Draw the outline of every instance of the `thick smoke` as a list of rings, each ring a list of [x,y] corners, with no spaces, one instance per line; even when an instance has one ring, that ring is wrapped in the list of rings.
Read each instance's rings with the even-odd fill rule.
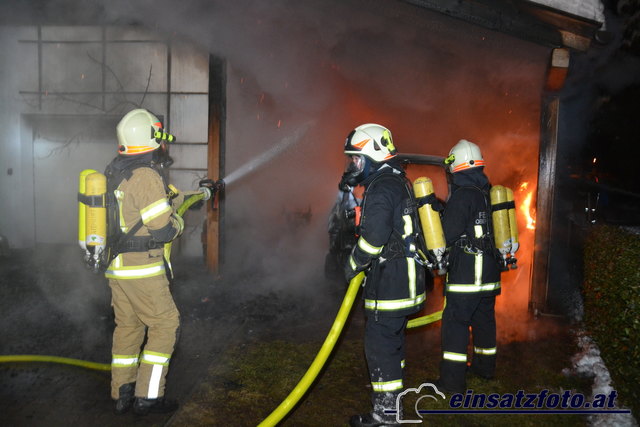
[[[254,276],[252,289],[295,289],[317,295],[315,283],[322,280],[322,266],[328,246],[327,221],[343,166],[342,145],[351,128],[372,121],[390,127],[399,151],[443,156],[462,137],[481,145],[492,182],[517,188],[522,181],[537,182],[540,102],[549,49],[458,21],[402,2],[353,0],[300,2],[292,0],[262,1],[137,1],[94,2],[94,12],[106,24],[125,25],[136,24],[170,37],[185,38],[227,62],[226,175],[233,173],[293,135],[300,136],[278,155],[227,187],[225,195],[225,273],[230,277]],[[67,11],[69,19],[82,19],[88,12],[77,12],[73,2],[44,2],[36,9],[48,13]],[[527,259],[522,259],[518,282],[528,297]]]

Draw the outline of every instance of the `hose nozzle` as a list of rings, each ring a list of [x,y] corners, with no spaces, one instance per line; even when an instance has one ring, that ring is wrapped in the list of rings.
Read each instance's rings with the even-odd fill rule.
[[[199,184],[199,191],[205,194],[204,200],[208,200],[211,199],[213,208],[215,206],[215,195],[224,189],[225,185],[224,181],[221,178],[216,181],[207,178],[200,181]]]

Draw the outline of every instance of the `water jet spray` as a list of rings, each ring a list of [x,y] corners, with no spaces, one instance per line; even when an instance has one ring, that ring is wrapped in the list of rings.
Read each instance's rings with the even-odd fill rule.
[[[278,142],[267,151],[252,159],[222,179],[225,184],[229,185],[243,178],[247,175],[257,170],[301,140],[302,136],[304,135],[314,122],[315,121],[309,121],[302,125],[291,134]]]

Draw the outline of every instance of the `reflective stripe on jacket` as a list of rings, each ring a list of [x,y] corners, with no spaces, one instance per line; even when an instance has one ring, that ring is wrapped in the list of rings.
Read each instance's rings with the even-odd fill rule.
[[[415,313],[423,307],[426,296],[425,289],[424,270],[411,255],[415,254],[416,246],[410,243],[410,239],[417,229],[414,223],[416,216],[411,214],[410,209],[415,209],[415,202],[410,191],[404,173],[396,173],[394,168],[389,167],[380,170],[372,180],[367,184],[362,206],[362,214],[359,239],[351,255],[349,262],[354,270],[368,269],[364,288],[365,310],[372,311],[384,316],[403,316]]]
[[[149,230],[159,230],[171,223],[172,206],[167,197],[164,183],[158,172],[148,167],[139,167],[133,171],[130,178],[122,181],[115,192],[120,214],[120,226],[124,233],[140,221],[144,224],[134,235],[144,237],[150,236]],[[121,279],[135,279],[152,277],[166,274],[162,248],[148,250],[144,252],[127,252],[119,254],[111,263],[105,273],[106,278]]]
[[[476,168],[453,174],[452,192],[445,208],[442,223],[448,247],[450,248],[449,263],[445,286],[446,292],[464,295],[476,294],[489,295],[499,294],[501,289],[500,276],[500,267],[496,258],[492,229],[491,210],[488,193],[490,188],[490,183],[480,168]]]

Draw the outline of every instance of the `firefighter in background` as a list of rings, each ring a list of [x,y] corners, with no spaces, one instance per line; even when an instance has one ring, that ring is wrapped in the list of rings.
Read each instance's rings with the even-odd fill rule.
[[[460,140],[451,150],[445,161],[452,175],[451,194],[443,214],[442,224],[449,253],[449,266],[445,284],[446,306],[443,313],[441,330],[442,342],[442,360],[440,366],[440,378],[435,382],[441,392],[462,392],[466,391],[467,351],[470,327],[473,335],[473,356],[470,368],[471,373],[486,379],[493,378],[495,369],[496,344],[495,297],[501,292],[500,275],[501,269],[494,242],[490,198],[490,182],[483,170],[485,164],[479,146],[466,140]]]
[[[163,131],[161,122],[147,110],[135,109],[126,114],[117,125],[118,155],[109,165],[105,173],[111,190],[117,184],[113,192],[119,211],[119,225],[123,232],[139,227],[134,235],[125,242],[120,242],[117,255],[108,266],[105,275],[109,280],[116,325],[113,334],[111,396],[116,400],[115,413],[122,414],[132,408],[137,415],[145,415],[150,412],[165,413],[177,410],[178,402],[164,398],[165,379],[176,341],[179,324],[179,314],[170,291],[162,245],[180,236],[184,227],[182,218],[174,212],[167,192],[164,171],[171,163],[166,146],[167,133]]]
[[[332,280],[344,282],[344,266],[353,249],[357,240],[356,232],[356,228],[359,222],[359,211],[362,200],[354,195],[353,187],[341,180],[337,197],[333,208],[330,214],[328,225],[329,243],[329,252],[325,258],[325,277]]]
[[[372,388],[373,412],[352,416],[350,426],[368,426],[395,425],[396,414],[385,414],[385,410],[396,410],[397,395],[403,390],[403,374],[405,351],[405,330],[408,316],[422,309],[425,299],[424,270],[416,260],[418,223],[416,205],[410,185],[397,158],[390,131],[378,124],[364,124],[353,130],[347,138],[344,151],[349,161],[342,181],[351,186],[362,184],[365,188],[358,240],[345,267],[345,275],[349,281],[362,270],[366,271],[366,279],[364,287],[364,299],[366,319],[364,347]]]

